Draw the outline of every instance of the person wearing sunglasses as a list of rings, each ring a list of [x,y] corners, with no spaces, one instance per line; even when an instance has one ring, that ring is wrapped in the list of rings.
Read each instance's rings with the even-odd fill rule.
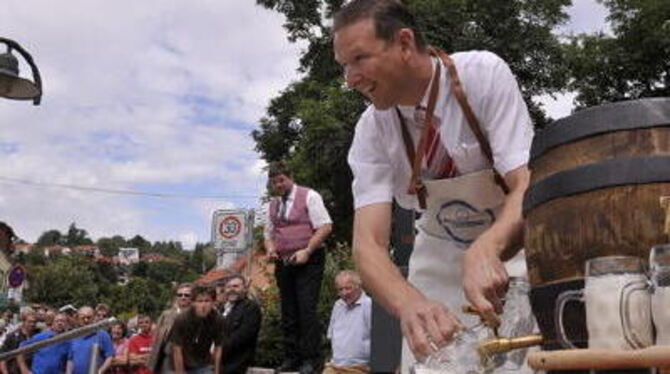
[[[163,312],[157,321],[156,326],[152,350],[147,362],[147,367],[154,373],[165,373],[173,371],[171,360],[171,347],[168,341],[175,319],[182,312],[190,307],[191,303],[191,297],[192,285],[188,283],[183,283],[177,287],[174,300],[171,307]]]

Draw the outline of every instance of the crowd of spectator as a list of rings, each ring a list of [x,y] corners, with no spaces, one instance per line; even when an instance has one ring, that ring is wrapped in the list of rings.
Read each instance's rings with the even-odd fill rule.
[[[247,295],[245,278],[236,274],[220,286],[220,297],[214,287],[186,284],[181,284],[176,289],[174,301],[169,309],[165,310],[156,322],[148,315],[137,315],[127,321],[117,320],[107,329],[100,329],[82,336],[50,345],[29,354],[20,355],[0,363],[0,374],[87,374],[92,372],[118,374],[179,373],[244,373],[252,363],[261,321],[260,305]],[[11,311],[4,311],[1,321],[0,351],[4,353],[51,338],[64,332],[104,320],[112,315],[108,305],[100,304],[95,307],[82,306],[77,309],[69,305],[59,309],[38,305],[22,308],[18,316],[14,316]],[[91,370],[90,364],[97,365]],[[225,345],[226,355],[222,352]]]
[[[40,349],[35,352],[0,362],[0,374],[87,374],[92,372],[118,374],[183,373],[201,374],[208,373],[234,374],[246,372],[253,364],[262,317],[260,305],[248,292],[246,279],[240,275],[233,275],[214,288],[200,285],[182,284],[177,287],[172,305],[155,321],[148,315],[140,314],[126,321],[115,320],[108,329],[101,329],[73,339],[56,343]],[[335,282],[339,297],[334,306],[327,333],[333,349],[332,359],[325,365],[324,373],[353,372],[367,373],[369,357],[371,301],[362,290],[359,275],[346,269],[337,275]],[[108,305],[100,304],[95,307],[82,306],[77,309],[70,305],[57,309],[39,305],[23,308],[17,317],[9,311],[3,312],[0,321],[0,352],[6,352],[52,338],[64,332],[107,319],[112,314]],[[96,367],[90,370],[93,355]]]

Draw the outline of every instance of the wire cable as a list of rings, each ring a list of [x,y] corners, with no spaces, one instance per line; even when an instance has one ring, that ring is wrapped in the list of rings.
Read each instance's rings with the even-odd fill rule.
[[[133,190],[115,189],[69,184],[42,182],[0,176],[0,182],[12,184],[17,184],[40,187],[69,189],[86,192],[91,192],[123,195],[144,196],[158,198],[174,198],[183,199],[206,200],[220,200],[243,199],[252,199],[260,197],[255,195],[208,195],[182,194],[151,192]]]

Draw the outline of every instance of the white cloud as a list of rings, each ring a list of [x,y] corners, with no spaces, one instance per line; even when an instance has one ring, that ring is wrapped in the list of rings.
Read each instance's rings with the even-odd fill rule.
[[[96,237],[115,234],[128,235],[140,234],[152,240],[183,240],[187,246],[209,239],[209,221],[214,208],[255,205],[263,190],[264,178],[258,171],[259,160],[250,135],[271,99],[296,76],[299,47],[287,43],[280,15],[245,0],[141,1],[74,0],[57,6],[47,0],[9,0],[0,16],[0,35],[18,41],[32,54],[42,74],[44,85],[43,105],[35,107],[26,102],[0,100],[0,146],[0,175],[49,183],[72,184],[118,189],[137,189],[185,194],[231,196],[227,201],[173,201],[12,184],[0,181],[0,218],[14,226],[19,235],[31,241],[48,228],[64,230],[73,221]],[[21,61],[22,76],[28,77],[29,68]]]

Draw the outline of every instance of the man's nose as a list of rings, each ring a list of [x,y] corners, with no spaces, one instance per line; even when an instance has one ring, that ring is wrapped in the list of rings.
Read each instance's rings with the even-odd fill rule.
[[[349,66],[346,66],[344,70],[344,77],[346,85],[351,89],[357,89],[361,82],[362,78],[359,72],[358,72],[353,68]]]

